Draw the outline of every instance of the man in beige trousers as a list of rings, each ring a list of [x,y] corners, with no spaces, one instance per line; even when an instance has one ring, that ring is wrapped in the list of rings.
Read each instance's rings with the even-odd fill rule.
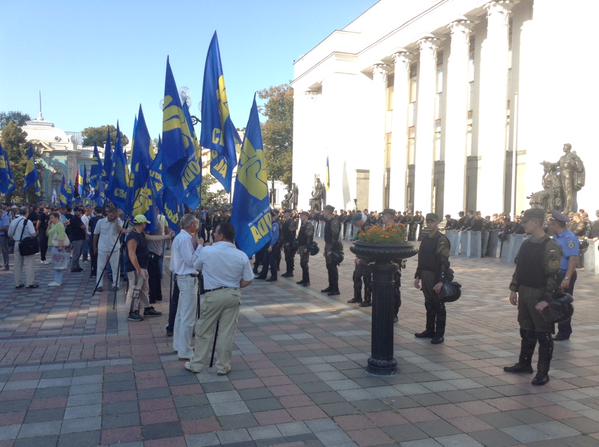
[[[185,369],[194,372],[201,372],[209,363],[210,350],[216,331],[216,326],[219,321],[219,331],[216,344],[216,351],[218,358],[216,364],[218,375],[227,375],[231,370],[231,357],[239,312],[241,293],[240,289],[248,286],[254,277],[250,262],[246,254],[234,246],[235,234],[233,226],[229,223],[220,223],[216,228],[213,234],[215,244],[202,248],[195,263],[195,268],[202,271],[204,282],[205,293],[200,317],[195,326],[195,339],[194,352],[190,361],[185,363]]]

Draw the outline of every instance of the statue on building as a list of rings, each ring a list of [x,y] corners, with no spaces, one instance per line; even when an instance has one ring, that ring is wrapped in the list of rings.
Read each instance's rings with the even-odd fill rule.
[[[299,190],[296,184],[292,182],[292,196],[290,200],[292,207],[293,210],[297,210],[298,203],[299,197]]]
[[[563,212],[575,212],[578,210],[577,199],[577,192],[582,189],[585,183],[585,170],[583,162],[577,154],[571,150],[572,148],[571,144],[567,143],[563,146],[564,154],[557,164],[559,168],[559,175],[565,202]]]
[[[310,200],[310,207],[312,211],[321,211],[326,205],[326,189],[318,176],[315,176],[315,182],[314,186]]]
[[[287,191],[282,202],[282,209],[296,210],[298,201],[298,189],[295,183],[291,183],[293,184],[287,186]]]
[[[542,180],[543,190],[536,192],[529,196],[531,207],[542,208],[549,212],[557,210],[567,213],[577,211],[577,206],[576,193],[584,186],[585,180],[585,170],[583,162],[577,154],[571,151],[571,144],[564,144],[564,154],[557,163],[545,161],[543,163],[544,171]]]

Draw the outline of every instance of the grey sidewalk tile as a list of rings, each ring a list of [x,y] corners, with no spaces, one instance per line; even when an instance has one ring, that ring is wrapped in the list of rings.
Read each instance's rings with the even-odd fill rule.
[[[67,403],[67,407],[86,405],[96,404],[102,402],[102,393],[92,393],[90,394],[85,394],[75,395],[69,396]]]
[[[485,447],[473,438],[468,435],[464,434],[460,434],[456,435],[440,437],[436,438],[436,439],[442,446],[447,447]]]
[[[408,441],[399,443],[400,447],[440,447],[442,446],[438,442],[433,439],[421,439],[423,440]]]
[[[315,433],[323,431],[335,430],[339,428],[336,423],[332,420],[328,418],[322,419],[312,420],[306,421],[305,423],[311,431]]]
[[[228,402],[216,403],[212,404],[212,408],[214,412],[217,416],[221,416],[241,414],[250,412],[248,408],[244,402],[240,401],[234,401],[232,402]]]
[[[317,437],[324,445],[329,446],[339,446],[343,444],[350,443],[352,442],[348,435],[343,431],[339,429],[334,430],[322,431],[314,433]]]
[[[43,447],[54,446],[57,444],[59,437],[56,435],[48,435],[46,436],[42,436],[17,439],[14,445],[16,447]]]
[[[253,440],[252,439],[247,429],[241,429],[237,430],[231,430],[215,432],[221,444],[226,444],[239,443],[249,441]]]
[[[39,380],[24,380],[20,381],[16,381],[8,382],[3,386],[3,391],[11,391],[18,390],[33,389],[38,387]]]
[[[101,428],[102,420],[101,416],[95,416],[93,417],[89,417],[64,420],[62,426],[61,433],[71,433],[91,431],[98,430]]]
[[[46,379],[41,379],[38,384],[37,388],[47,388],[51,387],[70,386],[72,381],[72,378],[68,377],[64,378]]]
[[[537,429],[551,437],[553,439],[565,437],[571,437],[580,435],[580,432],[560,422],[556,421],[539,423],[530,426]]]
[[[17,436],[22,425],[18,424],[13,424],[15,425],[1,426],[0,427],[0,441],[13,439],[17,438]]]
[[[50,422],[45,422],[26,424],[22,424],[20,432],[19,430],[18,438],[23,438],[36,437],[50,435],[58,435],[60,432],[62,421],[52,421]]]
[[[189,435],[185,437],[186,442],[188,447],[207,447],[211,446],[220,445],[219,437],[214,433],[207,433],[205,434],[193,435]]]
[[[94,393],[98,393],[102,392],[102,383],[91,383],[87,384],[83,384],[73,385],[70,388],[70,395],[87,394]]]
[[[63,419],[64,412],[64,408],[50,408],[52,409],[33,410],[29,410],[25,418],[25,423],[49,422],[50,421],[59,421]]]
[[[295,436],[300,435],[312,433],[312,432],[305,423],[301,422],[290,422],[292,423],[278,424],[277,427],[281,434],[285,437]]]
[[[278,429],[276,425],[271,425],[269,426],[264,426],[249,428],[248,431],[250,435],[253,440],[261,440],[265,439],[278,438],[282,436],[281,432]]]
[[[99,403],[96,404],[84,405],[81,406],[67,407],[64,414],[64,420],[72,419],[88,417],[100,416],[102,411],[102,405]]]
[[[539,441],[548,440],[552,438],[549,435],[531,426],[525,425],[518,425],[520,426],[508,427],[500,430],[522,443],[529,443]]]
[[[100,431],[96,430],[97,431],[92,431],[73,433],[69,433],[61,434],[58,441],[58,447],[94,447],[100,445]]]

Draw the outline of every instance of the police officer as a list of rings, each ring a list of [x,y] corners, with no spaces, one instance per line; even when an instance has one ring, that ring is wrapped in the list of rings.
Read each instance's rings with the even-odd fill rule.
[[[422,332],[414,334],[416,338],[430,338],[433,345],[443,343],[446,323],[446,312],[445,305],[441,300],[439,296],[445,278],[451,280],[451,272],[449,268],[450,243],[446,236],[439,232],[439,217],[433,213],[428,213],[425,220],[428,229],[424,233],[418,254],[418,264],[415,276],[415,287],[423,292],[425,300],[426,316],[426,329]]]
[[[357,257],[355,259],[355,267],[353,275],[354,297],[347,303],[356,303],[360,305],[360,307],[367,307],[371,306],[372,289],[371,288],[371,279],[372,273],[366,261],[361,258]],[[358,212],[352,220],[352,224],[358,229],[354,239],[359,239],[361,233],[367,229],[367,216]],[[364,288],[364,299],[362,299],[362,284]]]
[[[282,225],[282,243],[284,252],[286,267],[286,272],[281,277],[293,277],[294,267],[294,260],[297,250],[296,235],[298,223],[295,217],[290,210],[284,210],[284,221]]]
[[[554,239],[558,244],[562,251],[559,276],[560,286],[563,291],[573,296],[574,287],[577,277],[576,267],[578,266],[580,251],[580,242],[576,235],[567,229],[568,217],[554,210],[549,221],[548,229],[550,234],[554,235]],[[571,317],[558,323],[558,333],[553,339],[557,341],[569,340],[572,331]]]
[[[525,231],[530,236],[522,245],[517,256],[516,267],[510,286],[511,293],[509,299],[511,304],[518,307],[518,320],[520,328],[521,348],[518,362],[512,366],[504,367],[504,372],[515,373],[532,373],[532,358],[537,341],[539,342],[539,351],[537,369],[537,373],[531,384],[536,385],[544,385],[550,380],[548,375],[553,349],[553,340],[551,335],[554,328],[553,322],[549,319],[544,318],[543,312],[548,310],[549,304],[559,287],[559,275],[562,253],[558,244],[547,236],[544,230],[545,211],[541,209],[529,209],[524,214],[522,221]]]
[[[335,208],[330,205],[326,205],[323,213],[325,222],[324,233],[324,237],[325,245],[324,254],[328,276],[328,287],[322,290],[321,293],[326,293],[330,296],[335,296],[340,294],[338,282],[338,265],[343,254],[343,246],[339,239],[341,225],[338,217],[333,214]]]
[[[309,269],[309,248],[313,241],[314,231],[314,226],[309,220],[310,214],[306,211],[302,211],[300,214],[300,226],[297,237],[298,249],[300,257],[300,266],[302,270],[302,280],[296,283],[307,288],[310,284]]]
[[[401,306],[401,294],[400,290],[401,282],[401,274],[400,270],[401,268],[399,264],[393,264],[397,267],[394,273],[393,284],[394,310],[394,322],[397,323],[398,322],[399,310]],[[385,209],[382,214],[382,223],[384,228],[390,229],[396,226],[395,217],[397,212],[393,209]]]

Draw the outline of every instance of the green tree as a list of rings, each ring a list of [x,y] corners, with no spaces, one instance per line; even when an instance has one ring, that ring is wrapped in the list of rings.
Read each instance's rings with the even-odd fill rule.
[[[18,111],[9,111],[7,112],[0,112],[0,129],[5,128],[10,121],[14,122],[18,126],[24,126],[26,121],[28,121],[31,119],[29,115]]]
[[[275,180],[281,181],[291,187],[292,177],[293,126],[293,88],[288,84],[283,84],[265,89],[258,92],[259,98],[265,101],[260,113],[267,119],[262,128],[264,147],[264,153],[268,175],[273,189]]]
[[[201,189],[201,207],[209,209],[227,209],[230,207],[228,197],[225,191],[220,188],[215,192],[210,191],[210,187],[218,181],[214,177],[208,174],[209,167],[203,167],[203,177]]]
[[[114,148],[114,144],[116,140],[117,135],[117,131],[115,125],[105,125],[98,127],[88,127],[84,129],[82,133],[83,139],[83,146],[94,146],[95,143],[99,146],[104,147],[107,139],[107,132],[110,131],[111,140]],[[128,137],[121,131],[121,135],[122,141],[123,146],[127,145],[129,141]]]
[[[27,134],[12,120],[2,129],[1,135],[2,147],[7,152],[11,165],[15,180],[15,191],[11,199],[19,199],[16,201],[26,201],[24,190],[24,179],[27,160],[27,149],[28,145],[26,139]]]

